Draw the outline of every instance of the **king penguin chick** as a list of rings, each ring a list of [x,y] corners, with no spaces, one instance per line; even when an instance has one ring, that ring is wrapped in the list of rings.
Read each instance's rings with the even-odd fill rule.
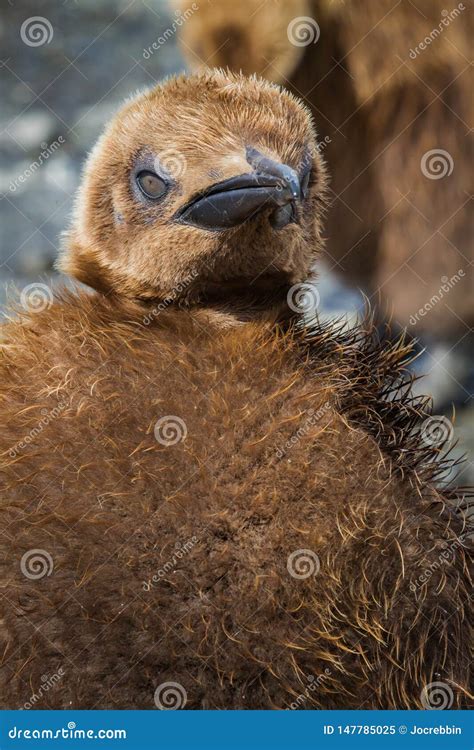
[[[1,510],[1,707],[70,708],[426,708],[433,682],[442,683],[453,708],[467,702],[469,605],[466,538],[461,497],[436,486],[442,441],[423,401],[414,401],[401,381],[408,353],[402,342],[381,347],[373,332],[334,330],[315,321],[304,326],[297,312],[315,291],[304,285],[320,242],[325,176],[308,111],[291,95],[262,80],[214,71],[173,79],[130,101],[110,124],[89,158],[60,265],[97,291],[61,291],[44,303],[19,312],[4,328],[0,362]]]

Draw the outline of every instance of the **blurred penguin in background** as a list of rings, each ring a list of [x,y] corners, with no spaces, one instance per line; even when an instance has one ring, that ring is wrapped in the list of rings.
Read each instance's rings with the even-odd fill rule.
[[[202,3],[179,28],[182,51],[192,69],[206,65],[259,74],[288,88],[306,101],[318,124],[319,140],[331,177],[326,264],[348,284],[363,289],[382,316],[390,314],[394,327],[407,327],[410,334],[428,344],[432,356],[422,364],[426,371],[449,351],[452,357],[448,369],[462,385],[453,397],[462,403],[469,394],[468,354],[471,349],[474,308],[472,304],[472,213],[468,212],[472,186],[471,170],[472,84],[469,72],[469,32],[473,13],[464,2],[447,11],[440,0],[410,2],[353,0],[243,0],[236,3],[217,0]],[[445,360],[431,386],[440,407],[452,398],[456,381],[447,374]],[[174,5],[184,13],[188,0],[175,0]]]

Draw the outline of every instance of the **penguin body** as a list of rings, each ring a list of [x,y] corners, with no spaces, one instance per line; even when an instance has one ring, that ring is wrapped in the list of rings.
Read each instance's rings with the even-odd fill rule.
[[[97,291],[58,292],[41,310],[23,310],[3,328],[0,365],[1,443],[1,705],[22,708],[47,676],[61,674],[61,683],[41,693],[41,708],[163,708],[165,686],[178,686],[179,708],[426,708],[426,687],[438,680],[448,685],[454,707],[465,705],[468,693],[468,607],[467,534],[461,495],[438,487],[437,477],[448,465],[437,460],[444,441],[425,437],[428,403],[413,399],[402,381],[408,353],[402,342],[381,346],[372,330],[337,331],[317,321],[304,325],[296,312],[312,289],[305,282],[319,238],[325,177],[308,114],[294,98],[265,82],[215,72],[171,81],[129,103],[111,125],[90,157],[61,263]]]

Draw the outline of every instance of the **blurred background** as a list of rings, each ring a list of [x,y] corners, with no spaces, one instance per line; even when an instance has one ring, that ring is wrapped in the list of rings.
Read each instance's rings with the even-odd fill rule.
[[[413,371],[427,375],[414,389],[432,395],[438,421],[430,426],[428,439],[432,441],[448,436],[455,456],[468,452],[458,483],[474,483],[474,407],[472,239],[472,143],[472,79],[469,71],[473,13],[466,2],[447,7],[433,0],[249,0],[42,0],[4,0],[0,14],[0,309],[5,310],[6,297],[34,282],[59,283],[54,267],[62,231],[67,225],[83,161],[105,124],[126,97],[178,71],[212,64],[260,74],[292,90],[311,109],[319,135],[320,149],[332,174],[326,253],[318,266],[321,316],[332,318],[344,315],[354,321],[367,295],[382,321],[390,315],[395,331],[406,329],[421,352]]]

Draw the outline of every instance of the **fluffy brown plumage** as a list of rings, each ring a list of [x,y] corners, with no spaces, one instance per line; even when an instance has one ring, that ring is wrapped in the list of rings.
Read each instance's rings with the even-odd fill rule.
[[[257,73],[284,85],[304,99],[317,119],[321,145],[331,173],[331,207],[326,250],[333,269],[364,289],[404,327],[428,301],[435,299],[428,314],[418,318],[415,329],[441,334],[464,334],[473,321],[472,290],[472,224],[468,206],[472,189],[470,128],[472,124],[472,103],[469,64],[469,31],[473,11],[463,2],[448,11],[441,0],[423,2],[352,0],[316,0],[288,3],[247,0],[232,4],[218,1],[200,6],[179,29],[183,52],[193,67],[209,62]],[[444,281],[455,278],[456,292],[447,295],[440,291]]]
[[[455,706],[465,704],[468,684],[468,604],[467,539],[461,497],[437,488],[438,451],[419,437],[428,406],[413,400],[400,382],[408,353],[402,342],[383,348],[367,329],[349,333],[285,318],[287,287],[309,268],[320,223],[322,164],[315,156],[310,191],[298,210],[299,222],[271,231],[265,209],[240,227],[218,233],[173,224],[174,204],[209,183],[208,169],[244,166],[235,156],[248,140],[297,168],[300,148],[315,146],[307,114],[294,99],[265,83],[215,73],[170,82],[126,107],[91,157],[66,257],[69,268],[107,293],[61,292],[43,312],[23,312],[4,328],[0,365],[1,513],[1,706],[22,707],[42,685],[42,676],[62,673],[61,684],[43,692],[39,707],[154,708],[154,691],[166,682],[178,682],[187,693],[186,708],[414,708],[423,705],[423,691],[433,680],[447,683]],[[144,142],[151,151],[180,148],[189,166],[152,219],[152,207],[141,208],[129,180]],[[186,239],[196,268],[204,273],[188,294],[172,293],[184,280]],[[212,113],[214,149],[199,158],[207,106]],[[179,129],[185,107],[193,121],[195,149]],[[269,277],[251,302],[251,266],[256,278],[266,269]],[[32,550],[42,551],[46,574],[28,564]],[[278,252],[268,270],[265,239]],[[208,279],[208,258],[214,258],[212,280]],[[216,279],[224,284],[222,296],[215,292]]]

